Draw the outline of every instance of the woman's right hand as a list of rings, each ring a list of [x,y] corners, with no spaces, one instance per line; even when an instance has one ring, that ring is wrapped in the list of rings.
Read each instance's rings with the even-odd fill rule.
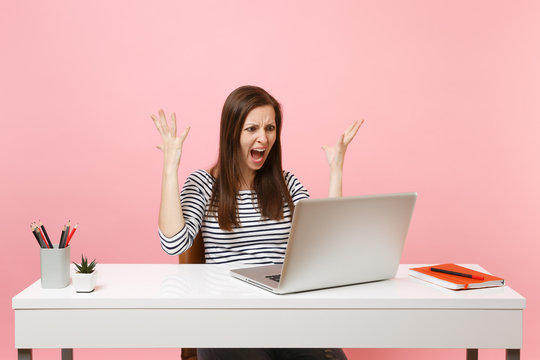
[[[185,129],[179,137],[177,137],[177,130],[176,117],[175,113],[171,113],[171,126],[169,127],[164,111],[160,108],[159,112],[159,116],[151,115],[153,121],[162,138],[162,144],[156,147],[164,153],[164,169],[177,170],[179,166],[182,152],[183,143],[189,132],[190,128],[189,126]]]

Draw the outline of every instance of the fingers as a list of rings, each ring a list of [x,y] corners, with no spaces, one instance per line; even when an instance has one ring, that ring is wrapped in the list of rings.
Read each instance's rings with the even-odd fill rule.
[[[180,147],[181,147],[190,130],[190,126],[187,127],[177,139],[177,127],[176,114],[174,113],[171,114],[171,124],[169,128],[164,111],[161,109],[158,111],[159,117],[153,114],[151,116],[152,119],[161,136],[162,136],[163,144],[155,147],[164,152],[170,145],[166,144],[173,144],[176,140],[180,140]]]
[[[346,142],[344,142],[345,134],[341,134],[338,140],[337,144],[342,144]]]
[[[166,131],[164,132],[169,133],[169,127],[167,123],[166,117],[164,112],[161,108],[159,111],[159,118],[162,128]]]
[[[160,135],[164,138],[168,136],[176,137],[176,131],[177,127],[176,118],[176,114],[174,113],[171,114],[171,125],[170,129],[163,109],[160,109],[158,112],[159,116],[151,115],[151,117],[156,127],[160,133]]]
[[[358,122],[356,119],[347,129],[345,132],[346,133],[350,132],[356,125]]]
[[[180,136],[180,139],[182,143],[183,143],[188,134],[190,130],[190,126],[188,126],[183,132]]]
[[[356,134],[361,126],[364,122],[364,119],[360,120],[362,121],[355,120],[351,126],[346,130],[344,138],[344,144],[347,145],[353,140]]]
[[[163,129],[159,120],[156,116],[152,114],[151,117],[157,129],[162,137],[164,137],[165,136],[164,129]]]
[[[173,137],[176,137],[177,131],[176,117],[175,113],[172,113],[171,116],[171,133]]]

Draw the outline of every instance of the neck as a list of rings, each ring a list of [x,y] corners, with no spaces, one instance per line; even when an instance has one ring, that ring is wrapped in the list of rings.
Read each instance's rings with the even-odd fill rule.
[[[253,188],[253,184],[255,175],[255,171],[251,170],[252,169],[248,169],[246,170],[242,170],[240,176],[241,177],[239,185],[239,190],[252,190]]]

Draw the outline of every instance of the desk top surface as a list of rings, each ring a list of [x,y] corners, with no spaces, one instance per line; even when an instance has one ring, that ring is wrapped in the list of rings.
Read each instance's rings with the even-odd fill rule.
[[[12,306],[14,310],[35,309],[78,309],[133,308],[172,309],[230,309],[269,308],[368,309],[410,308],[435,309],[525,309],[525,298],[508,286],[461,291],[450,290],[407,276],[408,267],[422,266],[422,264],[401,264],[395,278],[389,280],[285,295],[276,295],[231,277],[228,270],[239,266],[211,265],[141,264],[99,264],[97,268],[97,286],[93,293],[76,293],[71,285],[61,289],[42,289],[39,280],[34,283],[12,298]],[[464,265],[485,272],[479,265]]]

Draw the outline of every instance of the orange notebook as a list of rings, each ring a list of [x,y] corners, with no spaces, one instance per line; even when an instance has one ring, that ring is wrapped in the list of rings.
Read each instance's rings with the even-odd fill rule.
[[[456,290],[490,287],[504,286],[505,280],[499,277],[473,270],[468,268],[453,264],[441,264],[422,267],[410,268],[408,272],[409,275],[422,280],[441,286],[451,289]],[[439,269],[473,275],[484,277],[485,279],[481,280],[455,275],[432,271],[431,267]]]

